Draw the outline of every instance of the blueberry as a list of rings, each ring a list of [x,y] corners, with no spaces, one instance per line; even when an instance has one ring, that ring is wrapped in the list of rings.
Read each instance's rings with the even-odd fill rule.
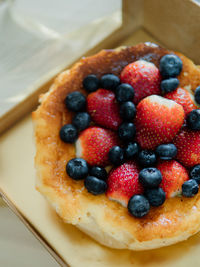
[[[125,157],[127,159],[131,159],[138,154],[139,150],[139,146],[138,143],[134,142],[135,143],[131,143],[131,142],[127,144],[124,149]]]
[[[123,120],[128,121],[133,120],[135,116],[136,112],[136,108],[133,102],[129,101],[125,102],[120,105],[120,115]]]
[[[135,125],[133,123],[127,122],[125,122],[121,124],[118,129],[118,134],[121,140],[125,141],[129,141],[133,139],[135,135],[136,131]]]
[[[196,180],[197,183],[200,184],[200,163],[199,165],[195,165],[195,166],[191,168],[190,173],[190,179],[192,179]]]
[[[104,181],[94,176],[87,176],[87,177],[84,182],[84,184],[89,193],[93,193],[91,194],[96,195],[102,194],[106,191],[107,187],[107,183]]]
[[[174,91],[178,86],[179,84],[179,80],[176,78],[168,78],[170,79],[163,80],[161,83],[161,89],[164,94]]]
[[[86,112],[80,112],[78,113],[74,116],[72,120],[72,124],[79,130],[81,131],[82,130],[86,129],[89,125],[91,121],[91,119],[90,115]]]
[[[89,172],[91,176],[94,176],[102,180],[106,180],[107,178],[107,173],[105,169],[101,167],[97,166],[93,166],[90,170]]]
[[[188,127],[193,130],[200,130],[200,109],[195,109],[193,110],[188,114],[186,119]]]
[[[93,92],[97,90],[99,88],[100,84],[100,82],[96,75],[92,74],[84,78],[83,83],[84,88],[89,92]]]
[[[124,153],[123,149],[118,146],[114,146],[110,149],[109,154],[109,159],[111,163],[115,165],[119,165],[123,163],[124,159]]]
[[[165,192],[164,192],[162,188],[155,188],[151,189],[147,189],[145,192],[145,195],[147,198],[151,206],[155,206],[156,207],[161,206],[164,202],[166,198]]]
[[[156,160],[156,155],[153,151],[147,150],[143,150],[139,152],[138,160],[140,165],[144,167],[150,167],[154,165],[155,165],[157,158]]]
[[[192,179],[190,180],[189,180],[183,183],[182,188],[182,195],[186,197],[191,197],[197,194],[198,192],[199,187],[197,182],[195,182],[197,181]]]
[[[182,61],[178,56],[171,54],[167,54],[161,58],[159,67],[160,69],[161,75],[165,78],[175,77],[179,75],[182,69]]]
[[[162,175],[160,171],[156,168],[150,167],[149,168],[145,168],[140,171],[139,176],[139,180],[142,185],[146,188],[153,188],[158,187],[162,180]]]
[[[116,89],[115,90],[115,94],[117,101],[121,103],[124,102],[133,100],[134,94],[134,90],[132,86],[126,83],[121,83],[123,84],[118,85]]]
[[[156,153],[159,158],[163,160],[170,160],[175,157],[177,153],[177,149],[175,145],[173,144],[161,144],[163,145],[159,145],[156,149]]]
[[[195,98],[195,100],[199,105],[200,103],[200,86],[198,86],[195,91],[195,96],[194,94]]]
[[[84,109],[86,105],[86,100],[85,96],[81,93],[77,91],[76,91],[74,92],[73,92],[68,95],[67,96],[65,100],[65,103],[67,107],[70,111],[74,111],[76,112],[80,111]]]
[[[116,87],[120,84],[120,80],[119,77],[113,74],[106,74],[102,76],[101,79],[101,87],[105,89],[111,90],[115,90]]]
[[[80,158],[74,158],[69,161],[66,166],[66,171],[69,176],[73,179],[76,180],[80,180],[85,178],[88,174],[89,169],[88,166],[87,162],[84,159]]]
[[[140,217],[139,218],[144,216],[148,213],[150,209],[150,205],[148,200],[147,199],[147,198],[142,195],[135,195],[131,197],[128,203],[128,210],[130,213],[131,214],[136,217]]]
[[[60,134],[59,132],[61,140],[67,143],[72,143],[76,141],[74,140],[76,140],[78,136],[77,129],[71,124],[68,124],[64,125],[60,130]]]

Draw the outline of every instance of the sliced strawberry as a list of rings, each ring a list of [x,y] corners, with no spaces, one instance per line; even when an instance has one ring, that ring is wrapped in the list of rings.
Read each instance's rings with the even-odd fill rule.
[[[138,60],[126,66],[122,71],[120,77],[122,82],[124,83],[128,83],[133,87],[135,92],[134,101],[135,104],[139,103],[140,100],[144,98],[153,94],[157,94],[160,95],[161,93],[160,88],[161,76],[158,68],[152,63],[142,60]]]
[[[164,191],[166,193],[166,197],[168,198],[176,196],[180,194],[182,189],[182,184],[189,179],[188,173],[186,169],[178,162],[174,160],[170,160],[172,161],[166,161],[159,163],[157,167],[160,171],[162,175],[162,181],[160,185],[160,186]]]
[[[181,88],[177,88],[176,90],[166,94],[164,97],[168,99],[170,99],[181,105],[182,105],[183,108],[185,113],[185,117],[189,113],[194,109],[195,109],[199,108],[195,105],[193,97],[186,89]]]
[[[107,181],[108,187],[106,194],[109,198],[118,202],[120,202],[123,206],[127,206],[130,197],[136,194],[142,194],[143,192],[143,188],[138,179],[139,173],[139,169],[137,165],[134,161],[129,161],[116,168],[114,168],[110,171],[109,176]]]
[[[184,121],[184,111],[182,106],[171,100],[156,95],[152,95],[144,99],[138,104],[137,108],[137,112],[135,121],[136,131],[136,138],[139,143],[143,149],[153,149],[160,144],[170,142],[174,137],[180,129]]]
[[[76,142],[76,156],[85,159],[90,165],[94,165],[105,166],[109,163],[108,158],[108,153],[111,148],[116,145],[119,145],[119,142],[118,137],[116,133],[110,130],[101,128],[99,127],[94,126],[88,128],[81,133],[77,141]]]
[[[178,150],[178,152],[176,158],[184,165],[188,167],[191,167],[195,165],[200,164],[200,131],[193,131],[186,128],[184,128],[175,138],[173,143],[175,144]]]
[[[119,114],[119,106],[115,98],[115,94],[111,91],[110,91],[103,89],[98,89],[97,91],[92,93],[88,95],[87,100],[87,108],[88,112],[91,116],[92,120],[96,123],[100,125],[110,129],[117,130],[118,126],[120,125],[122,121]]]

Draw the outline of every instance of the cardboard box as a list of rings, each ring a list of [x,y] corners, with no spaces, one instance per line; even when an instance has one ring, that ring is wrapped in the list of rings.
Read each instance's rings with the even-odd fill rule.
[[[36,99],[40,93],[48,90],[50,81],[36,89],[33,95],[28,97],[26,101],[19,108],[20,114],[27,114],[24,118],[8,131],[3,134],[0,138],[1,148],[0,187],[0,191],[4,199],[10,207],[21,219],[24,223],[43,244],[62,266],[132,266],[136,267],[143,266],[153,267],[160,266],[164,267],[193,266],[200,266],[200,260],[199,256],[200,250],[200,234],[197,234],[188,240],[175,245],[150,251],[138,252],[112,249],[102,246],[88,237],[73,226],[64,224],[47,202],[35,189],[35,172],[33,164],[34,154],[33,132],[31,118],[28,112],[36,103]],[[200,61],[200,6],[193,1],[185,0],[169,0],[165,1],[159,0],[124,0],[122,13],[123,17],[123,23],[121,27],[94,47],[87,47],[91,50],[86,54],[91,54],[96,52],[103,48],[116,47],[122,45],[134,45],[140,42],[151,41],[159,43],[168,48],[174,50],[178,50],[194,60],[197,65]]]

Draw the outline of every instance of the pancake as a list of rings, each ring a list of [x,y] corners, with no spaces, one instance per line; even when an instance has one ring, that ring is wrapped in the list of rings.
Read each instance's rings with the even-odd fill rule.
[[[200,230],[200,192],[193,198],[176,197],[167,199],[161,207],[155,208],[151,208],[149,214],[142,218],[136,218],[130,215],[125,207],[116,202],[109,200],[104,194],[95,196],[87,192],[82,181],[76,181],[67,176],[65,169],[66,164],[70,159],[75,157],[75,148],[74,144],[67,144],[61,141],[59,137],[59,130],[64,124],[71,123],[72,113],[66,110],[64,100],[69,93],[78,90],[85,94],[87,93],[83,90],[82,82],[85,77],[90,74],[95,74],[100,78],[103,74],[110,73],[119,75],[123,68],[128,64],[139,59],[143,59],[151,62],[158,66],[161,57],[169,53],[174,53],[151,43],[146,43],[131,47],[123,47],[113,50],[102,50],[97,54],[87,58],[83,58],[70,69],[65,71],[58,75],[48,92],[40,97],[41,104],[38,108],[32,115],[34,124],[36,147],[35,165],[37,170],[36,188],[45,196],[62,219],[66,222],[74,225],[93,238],[102,244],[113,248],[137,250],[144,250],[156,248],[169,245],[186,239]],[[200,83],[200,71],[199,67],[194,65],[193,62],[183,55],[175,52],[182,59],[183,65],[183,70],[179,76],[180,86],[188,90],[192,93]]]

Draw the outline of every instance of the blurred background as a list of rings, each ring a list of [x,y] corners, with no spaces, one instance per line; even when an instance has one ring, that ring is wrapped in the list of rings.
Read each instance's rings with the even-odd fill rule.
[[[81,1],[77,0],[0,0],[0,118],[2,118],[13,108],[22,101],[33,91],[44,82],[52,77],[66,66],[68,62],[76,58],[78,53],[83,55],[84,47],[89,44],[93,45],[120,25],[121,21],[121,0],[85,0]],[[56,262],[16,216],[6,205],[0,198],[0,266],[6,267],[41,266],[59,266]]]

